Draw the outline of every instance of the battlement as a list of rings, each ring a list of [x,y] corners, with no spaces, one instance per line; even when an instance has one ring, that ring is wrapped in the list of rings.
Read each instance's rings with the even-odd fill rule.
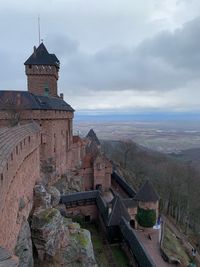
[[[53,75],[57,80],[58,78],[58,72],[56,67],[55,66],[41,65],[28,65],[25,67],[26,75]]]

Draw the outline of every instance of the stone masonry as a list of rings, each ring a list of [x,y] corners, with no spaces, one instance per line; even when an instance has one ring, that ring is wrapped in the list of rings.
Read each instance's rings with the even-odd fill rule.
[[[27,219],[32,208],[33,190],[34,185],[40,178],[39,155],[40,139],[41,141],[39,127],[34,123],[23,126],[18,126],[11,129],[9,128],[4,128],[0,130],[0,165],[0,207],[0,245],[12,251],[14,249],[24,216]]]

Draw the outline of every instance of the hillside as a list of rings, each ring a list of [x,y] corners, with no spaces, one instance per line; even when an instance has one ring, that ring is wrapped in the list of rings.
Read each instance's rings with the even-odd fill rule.
[[[106,155],[112,160],[117,171],[122,174],[129,183],[137,190],[144,180],[149,179],[155,187],[161,198],[161,208],[162,212],[173,217],[178,224],[181,224],[186,233],[191,229],[198,234],[200,230],[200,197],[199,193],[200,181],[200,176],[199,172],[187,163],[183,161],[174,158],[165,154],[146,149],[129,140],[125,141],[102,141],[102,146]]]
[[[186,162],[190,162],[193,166],[199,170],[200,170],[200,148],[190,148],[192,149],[183,150],[178,153],[172,153],[171,155],[173,158],[181,160]]]

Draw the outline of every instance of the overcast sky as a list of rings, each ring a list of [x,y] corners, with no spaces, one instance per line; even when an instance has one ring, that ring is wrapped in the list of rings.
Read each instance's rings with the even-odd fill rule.
[[[64,93],[65,100],[77,110],[92,110],[140,111],[200,111],[200,0],[83,0],[5,0],[0,0],[0,32],[1,36],[0,49],[1,66],[0,77],[0,90],[26,90],[26,80],[23,63],[31,55],[34,45],[38,45],[37,17],[39,13],[41,20],[41,37],[50,53],[55,53],[61,62],[59,85],[59,91]]]

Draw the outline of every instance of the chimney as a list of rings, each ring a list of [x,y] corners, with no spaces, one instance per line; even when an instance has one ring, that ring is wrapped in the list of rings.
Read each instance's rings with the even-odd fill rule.
[[[62,93],[60,93],[60,97],[63,101],[64,98],[64,94]]]

